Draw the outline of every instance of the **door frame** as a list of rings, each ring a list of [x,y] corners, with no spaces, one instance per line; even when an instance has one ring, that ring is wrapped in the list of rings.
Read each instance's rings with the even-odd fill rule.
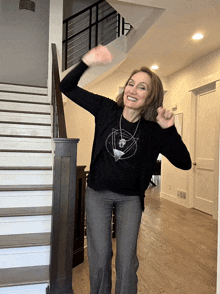
[[[196,133],[196,123],[197,103],[197,97],[199,93],[206,92],[206,89],[212,88],[212,86],[214,86],[216,93],[217,96],[220,100],[220,79],[217,79],[212,76],[210,77],[206,81],[200,82],[197,86],[190,90],[191,96],[191,122],[190,145],[192,163],[196,162],[195,161]],[[215,162],[214,169],[214,177],[215,175],[214,181],[218,183],[218,185],[216,185],[215,191],[215,195],[217,195],[214,200],[214,204],[213,217],[214,219],[218,219],[218,198],[220,198],[220,196],[218,192],[220,193],[218,186],[220,185],[219,180],[220,160],[219,156],[220,144],[219,146],[219,150],[215,150],[215,158],[219,158],[217,162]],[[195,180],[195,167],[196,166],[192,165],[191,173],[189,181],[189,204],[192,209],[194,206],[194,202]],[[219,138],[220,130],[220,123],[219,121],[218,128],[216,134]],[[219,111],[219,118],[220,116],[220,109]],[[219,164],[216,163],[218,162]]]

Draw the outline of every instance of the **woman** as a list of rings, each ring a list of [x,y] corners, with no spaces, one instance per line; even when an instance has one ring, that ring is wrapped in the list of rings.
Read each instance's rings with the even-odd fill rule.
[[[191,168],[191,159],[186,147],[178,134],[174,125],[174,115],[168,111],[162,108],[163,96],[163,87],[159,78],[147,68],[143,68],[132,73],[125,86],[123,93],[117,97],[117,103],[110,99],[86,91],[77,86],[79,79],[89,66],[112,61],[112,55],[106,48],[100,45],[87,53],[82,60],[60,83],[60,90],[70,99],[87,110],[95,116],[95,133],[86,199],[87,235],[91,294],[111,294],[111,261],[112,257],[111,234],[111,222],[113,205],[115,206],[117,223],[116,232],[117,247],[116,260],[116,281],[115,294],[137,294],[137,271],[138,267],[137,250],[137,241],[142,212],[144,208],[144,195],[153,174],[157,158],[160,152],[167,157],[170,162],[177,167],[186,170]]]

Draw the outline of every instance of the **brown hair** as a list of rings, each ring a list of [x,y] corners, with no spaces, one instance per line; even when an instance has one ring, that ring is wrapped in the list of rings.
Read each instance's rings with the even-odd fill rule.
[[[157,110],[163,103],[163,99],[164,95],[162,82],[158,76],[148,68],[146,67],[141,67],[140,70],[134,70],[131,74],[124,87],[125,88],[132,77],[135,74],[139,72],[144,72],[148,74],[151,78],[151,87],[144,105],[143,106],[140,110],[140,115],[146,119],[146,120],[155,121],[156,121],[157,114],[158,116]],[[123,107],[124,107],[124,103],[123,99],[124,93],[124,89],[123,92],[118,95],[116,99],[118,106]]]

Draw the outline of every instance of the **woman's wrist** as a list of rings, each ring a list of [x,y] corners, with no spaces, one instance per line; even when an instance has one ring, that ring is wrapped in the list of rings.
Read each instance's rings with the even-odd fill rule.
[[[88,56],[88,54],[86,54],[82,57],[82,61],[88,66],[91,66],[94,62],[91,57],[92,56]]]

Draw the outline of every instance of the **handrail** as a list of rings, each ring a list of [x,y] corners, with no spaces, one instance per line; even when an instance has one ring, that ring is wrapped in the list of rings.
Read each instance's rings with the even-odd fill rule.
[[[65,70],[79,61],[83,55],[91,49],[99,44],[106,45],[110,42],[114,40],[122,35],[126,35],[132,28],[130,24],[125,22],[124,18],[105,0],[100,0],[77,13],[63,21],[64,29],[65,30],[63,44],[63,51],[64,55],[63,62],[63,70]],[[82,47],[78,39],[82,39],[87,44]],[[71,54],[68,53],[71,49]]]
[[[52,47],[52,73],[53,78],[52,87],[52,95],[53,115],[53,137],[56,138],[67,138],[66,128],[65,121],[63,104],[62,95],[60,89],[59,90],[60,78],[58,64],[57,51],[56,46],[53,42]]]

